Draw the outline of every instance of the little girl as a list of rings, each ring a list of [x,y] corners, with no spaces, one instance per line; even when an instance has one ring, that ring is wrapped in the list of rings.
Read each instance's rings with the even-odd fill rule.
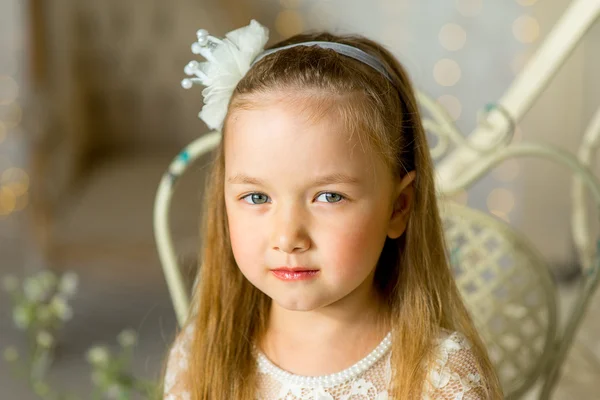
[[[192,49],[208,61],[189,63],[185,72],[195,77],[182,81],[187,89],[197,82],[206,86],[201,118],[212,128],[222,132],[206,194],[201,265],[189,319],[170,352],[165,379],[165,399],[205,400],[228,399],[498,399],[503,398],[495,372],[458,292],[449,266],[436,199],[432,162],[411,83],[398,61],[379,44],[358,36],[336,36],[326,33],[297,35],[264,51],[268,31],[254,20],[249,26],[229,33],[226,39],[217,39],[200,30]]]

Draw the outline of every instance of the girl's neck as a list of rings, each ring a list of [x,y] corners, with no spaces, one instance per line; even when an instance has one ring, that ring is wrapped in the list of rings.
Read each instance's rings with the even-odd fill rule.
[[[387,314],[383,304],[374,299],[372,301],[355,304],[351,307],[343,301],[320,309],[309,311],[298,311],[286,310],[272,301],[268,325],[267,333],[284,335],[288,337],[299,336],[303,341],[314,337],[321,338],[329,336],[335,336],[341,332],[345,333],[371,331],[375,328],[388,331]]]
[[[370,353],[381,341],[389,331],[390,327],[386,308],[377,297],[371,294],[367,296],[349,296],[331,305],[312,311],[294,311],[284,309],[273,302],[271,308],[267,331],[260,341],[259,347],[271,361],[283,369],[295,374],[311,376],[326,375],[340,371],[351,366]]]

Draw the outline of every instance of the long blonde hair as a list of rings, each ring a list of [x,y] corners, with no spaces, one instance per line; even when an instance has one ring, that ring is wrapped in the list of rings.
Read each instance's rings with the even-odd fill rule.
[[[433,355],[433,346],[442,328],[463,333],[471,343],[488,398],[501,398],[501,390],[496,374],[459,294],[449,267],[434,186],[434,170],[413,89],[405,71],[392,54],[373,41],[357,36],[337,36],[327,33],[297,35],[272,47],[308,41],[328,41],[349,44],[378,57],[386,67],[393,80],[393,84],[370,67],[326,49],[302,46],[280,51],[261,59],[237,85],[230,103],[229,111],[252,103],[252,96],[278,89],[289,90],[317,89],[325,93],[359,95],[361,101],[350,101],[342,113],[349,127],[377,151],[397,176],[402,176],[408,171],[417,171],[414,186],[414,202],[406,231],[398,240],[387,239],[376,268],[374,285],[389,305],[393,342],[391,363],[393,372],[390,394],[394,398],[407,399],[420,398],[425,380],[427,363]],[[218,148],[206,191],[205,212],[202,235],[204,242],[200,260],[199,276],[192,305],[196,311],[192,317],[196,327],[191,347],[190,368],[186,378],[194,400],[235,399],[256,399],[257,363],[253,355],[253,345],[266,331],[271,300],[246,280],[236,265],[230,243],[224,197],[224,150],[222,145]],[[228,132],[226,120],[224,134]]]

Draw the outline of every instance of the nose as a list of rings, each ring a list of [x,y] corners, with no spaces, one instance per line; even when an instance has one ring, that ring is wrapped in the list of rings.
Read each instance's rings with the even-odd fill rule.
[[[272,233],[272,249],[286,253],[298,253],[303,252],[309,249],[311,245],[311,241],[306,226],[306,218],[303,214],[302,210],[298,207],[281,207],[281,209],[276,211],[274,218],[274,225]]]

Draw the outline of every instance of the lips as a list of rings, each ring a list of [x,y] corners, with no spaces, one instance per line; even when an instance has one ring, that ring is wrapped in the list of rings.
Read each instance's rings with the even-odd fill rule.
[[[306,280],[314,278],[319,272],[319,270],[305,267],[281,267],[271,270],[272,274],[279,279],[285,281],[293,281]]]
[[[273,271],[277,271],[296,272],[315,271],[317,271],[317,269],[306,267],[287,267],[283,266],[285,267],[279,267],[271,270]]]

